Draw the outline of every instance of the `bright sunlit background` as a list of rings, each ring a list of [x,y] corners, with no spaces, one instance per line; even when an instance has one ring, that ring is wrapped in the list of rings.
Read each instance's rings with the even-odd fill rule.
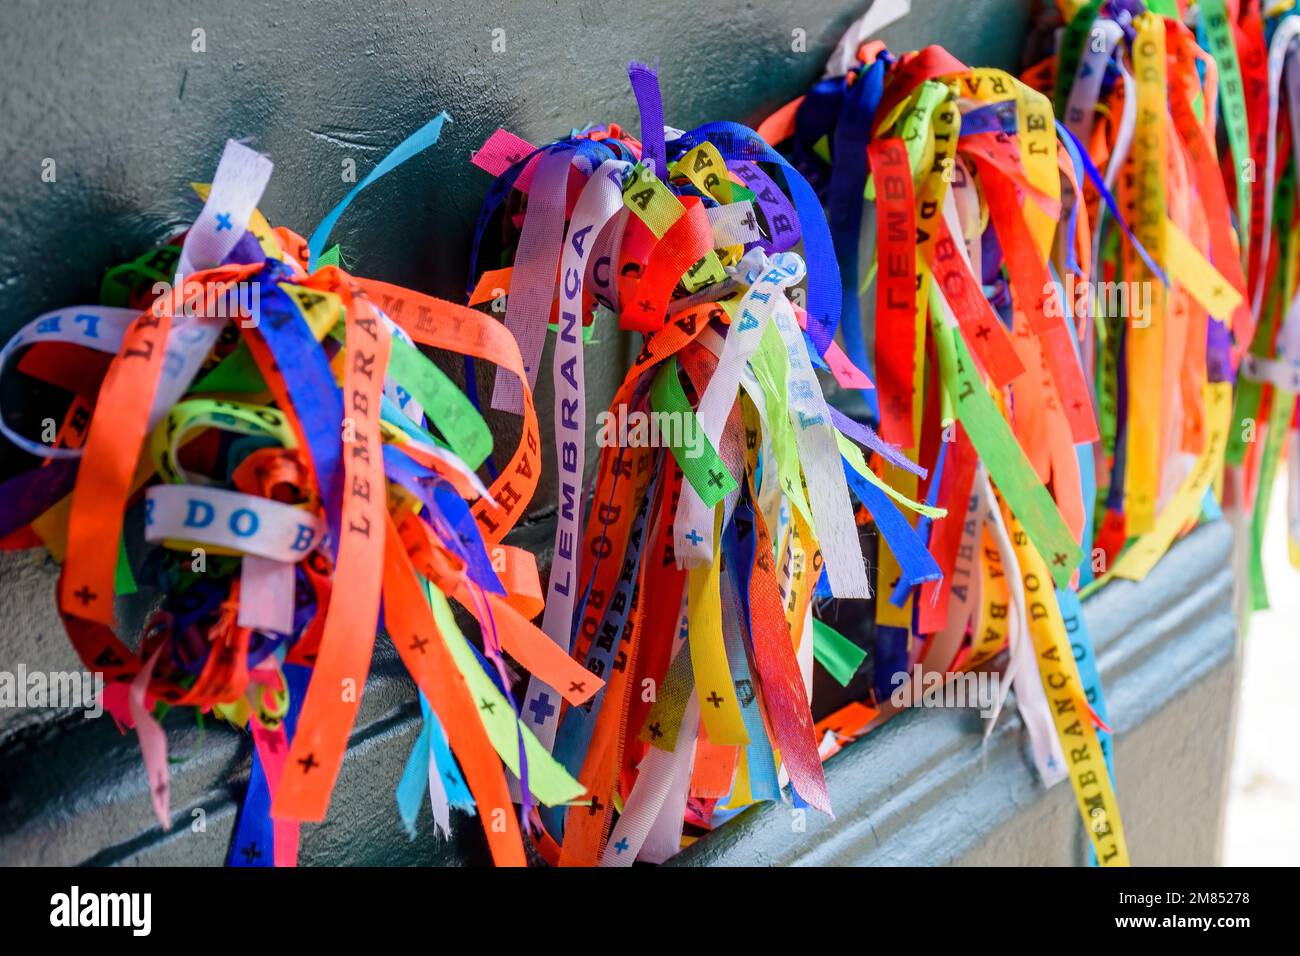
[[[1300,671],[1300,571],[1289,564],[1286,553],[1286,480],[1276,481],[1263,548],[1265,570],[1271,609],[1254,613],[1245,639],[1243,676],[1222,863],[1226,865],[1247,866],[1295,865],[1300,859],[1300,747],[1296,746],[1300,728],[1300,692],[1294,683]]]

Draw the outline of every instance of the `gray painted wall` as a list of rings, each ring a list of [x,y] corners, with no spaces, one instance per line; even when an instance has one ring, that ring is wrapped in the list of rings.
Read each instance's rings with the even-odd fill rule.
[[[869,6],[868,0],[822,0],[734,5],[718,22],[704,21],[706,7],[682,0],[627,4],[597,0],[451,0],[447,2],[306,0],[132,0],[131,4],[68,0],[2,0],[0,33],[0,153],[6,165],[0,192],[0,341],[41,311],[95,300],[103,272],[188,226],[199,208],[187,184],[210,179],[226,138],[244,139],[274,160],[277,167],[261,207],[271,221],[307,235],[350,187],[341,177],[343,159],[354,159],[359,179],[396,144],[444,108],[454,118],[437,146],[386,177],[359,198],[333,234],[356,273],[460,301],[465,292],[469,242],[488,177],[469,165],[470,154],[499,126],[540,144],[590,122],[618,122],[637,131],[638,115],[625,72],[628,60],[659,61],[668,123],[684,129],[721,118],[755,123],[814,83],[841,32]],[[1029,0],[915,0],[916,12],[884,34],[896,50],[939,42],[971,63],[1013,66],[1019,55]],[[590,418],[603,409],[628,366],[629,347],[614,328],[598,328],[595,359],[587,362]],[[554,501],[553,469],[546,470],[535,501],[542,507]],[[552,408],[549,372],[539,376],[538,409]],[[44,158],[56,160],[57,183],[40,180]],[[793,30],[806,30],[806,53],[791,52]],[[505,30],[505,53],[492,53],[492,30]],[[204,29],[207,53],[192,52],[194,29]],[[494,426],[514,436],[517,424],[494,414]],[[463,382],[460,361],[443,366]]]

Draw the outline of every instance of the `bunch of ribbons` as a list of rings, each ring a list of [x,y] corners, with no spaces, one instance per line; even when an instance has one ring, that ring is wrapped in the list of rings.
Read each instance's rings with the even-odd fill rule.
[[[1300,382],[1295,215],[1296,151],[1300,148],[1300,23],[1292,1],[1207,0],[1062,3],[1063,23],[1055,56],[1028,70],[1024,80],[1052,99],[1060,130],[1088,173],[1079,211],[1090,224],[1090,297],[1079,297],[1079,333],[1100,424],[1094,530],[1100,570],[1140,580],[1179,533],[1201,515],[1215,517],[1221,507],[1236,524],[1246,612],[1268,606],[1262,575],[1262,537],[1279,458],[1285,446],[1288,463],[1288,539],[1291,563],[1300,567],[1300,446],[1295,428],[1295,398]]]
[[[1234,165],[1218,162],[1218,61],[1197,42],[1217,12],[1094,3],[1066,13],[1055,55],[1022,76],[966,66],[936,47],[898,57],[851,29],[822,82],[753,131],[720,122],[687,132],[666,128],[655,72],[635,63],[630,72],[645,143],[612,126],[589,129],[539,149],[498,131],[476,161],[495,176],[475,246],[500,219],[503,268],[475,275],[480,291],[511,289],[505,322],[539,362],[546,328],[555,327],[555,459],[561,486],[544,630],[610,684],[589,706],[524,716],[591,796],[589,806],[539,815],[559,863],[614,865],[666,858],[691,837],[757,800],[781,800],[830,812],[813,751],[824,757],[876,723],[878,705],[915,665],[943,673],[983,667],[1006,651],[999,710],[1013,685],[1035,764],[1046,785],[1069,777],[1098,864],[1127,864],[1103,692],[1079,597],[1113,576],[1141,580],[1181,533],[1220,510],[1234,396],[1231,379],[1260,322],[1248,244],[1235,242]],[[599,430],[595,475],[586,489],[581,331],[605,314],[644,341]],[[847,680],[870,652],[875,697],[813,725],[806,706],[814,660]],[[1247,451],[1236,494],[1255,488],[1292,424],[1295,393],[1283,391],[1264,440]],[[827,620],[849,617],[831,601],[874,595],[874,631],[866,638],[837,635]],[[1257,202],[1285,222],[1295,200],[1272,198],[1281,170],[1237,199],[1236,210]],[[1273,265],[1274,303],[1291,302],[1295,275]],[[843,408],[856,393],[866,412],[855,421],[828,404],[821,380]],[[1295,17],[1271,25],[1273,49],[1287,49]],[[1240,35],[1251,31],[1250,10],[1224,13]],[[1269,133],[1259,151],[1285,168]],[[846,503],[864,535],[847,535]],[[524,700],[550,692],[535,678]],[[1276,94],[1262,122],[1277,126]],[[863,589],[863,550],[875,576]],[[1267,501],[1255,495],[1256,533]]]
[[[812,615],[816,597],[867,598],[870,590],[853,504],[865,503],[895,548],[903,592],[940,574],[904,511],[929,519],[944,513],[892,488],[867,462],[868,454],[915,478],[925,474],[873,430],[828,406],[817,368],[848,390],[871,384],[834,340],[842,299],[833,239],[813,187],[754,131],[733,123],[712,123],[687,133],[665,129],[657,74],[637,63],[629,71],[646,139],[639,143],[616,126],[592,127],[540,148],[499,130],[476,155],[474,163],[496,176],[480,216],[472,269],[494,223],[504,265],[476,277],[474,300],[506,292],[505,325],[517,335],[529,374],[537,375],[546,329],[556,328],[552,370],[558,502],[554,549],[542,627],[550,638],[608,684],[588,705],[552,708],[556,690],[535,674],[524,695],[523,719],[591,796],[589,804],[539,813],[542,855],[563,864],[612,865],[665,858],[680,849],[684,819],[702,825],[757,800],[779,800],[786,782],[800,804],[831,812],[808,699],[815,656],[839,662],[847,680],[865,653]],[[588,438],[583,361],[584,327],[603,320],[640,335],[644,344],[602,418],[590,488],[583,487]],[[518,408],[515,382],[498,378],[492,405],[506,411]]]
[[[513,336],[488,314],[344,272],[326,241],[335,221],[359,190],[437,139],[446,115],[421,128],[360,183],[307,242],[285,228],[271,228],[256,206],[273,168],[268,158],[230,140],[197,220],[183,236],[107,274],[100,303],[58,310],[33,319],[0,352],[0,367],[29,398],[3,410],[4,435],[42,464],[3,484],[5,548],[43,546],[62,563],[57,609],[86,668],[106,677],[105,708],[138,733],[156,815],[170,826],[167,737],[159,721],[181,707],[247,728],[254,742],[251,777],[229,856],[233,865],[294,865],[301,821],[323,820],[362,698],[380,627],[419,688],[424,724],[408,768],[420,771],[413,805],[405,778],[397,801],[410,828],[426,786],[436,823],[448,830],[450,806],[478,809],[495,860],[520,866],[526,860],[515,800],[526,818],[534,802],[557,806],[582,797],[581,788],[514,717],[516,663],[546,679],[570,705],[585,703],[604,683],[563,653],[530,621],[542,609],[540,580],[533,553],[501,543],[533,498],[541,468],[537,418]],[[420,347],[495,364],[522,384],[523,424],[514,446],[496,445],[480,411]],[[135,651],[115,631],[114,597],[138,592],[156,605]],[[472,643],[461,630],[462,619],[476,621],[481,639]],[[485,484],[477,470],[496,452],[491,482]]]
[[[1273,476],[1286,447],[1290,514],[1300,515],[1300,444],[1294,420],[1300,368],[1295,180],[1300,134],[1300,21],[1289,2],[1060,2],[1049,57],[1021,75],[967,66],[936,46],[897,56],[870,37],[907,3],[880,2],[842,38],[820,83],[754,129],[724,121],[685,131],[667,127],[656,68],[630,65],[642,138],[614,124],[590,126],[540,147],[499,129],[473,157],[492,179],[474,233],[466,307],[347,274],[327,237],[356,193],[439,138],[441,116],[403,142],[304,240],[256,212],[271,163],[232,141],[189,232],[106,276],[101,305],[55,311],[30,322],[0,353],[0,373],[18,375],[34,399],[0,414],[4,435],[43,463],[4,485],[0,545],[45,547],[63,563],[58,607],[83,662],[114,680],[105,705],[139,736],[159,818],[168,822],[164,713],[185,705],[251,730],[253,773],[230,855],[234,865],[292,864],[301,820],[322,819],[356,718],[377,630],[391,640],[419,689],[424,724],[396,791],[410,833],[425,796],[444,835],[452,806],[479,815],[495,862],[523,864],[526,843],[551,864],[617,866],[659,860],[759,800],[832,813],[821,761],[889,715],[885,702],[912,673],[1002,668],[996,714],[1013,686],[1035,768],[1046,785],[1069,778],[1097,864],[1127,864],[1104,695],[1079,598],[1112,577],[1141,580],[1180,535],[1222,509],[1252,532],[1242,550],[1254,608],[1266,605],[1258,552]],[[633,334],[641,345],[606,411],[588,409],[584,348],[600,328]],[[554,550],[544,592],[532,554],[503,543],[552,467],[556,485]],[[163,595],[135,652],[116,636],[112,597],[138,588]],[[520,422],[510,459],[498,463],[477,389],[481,361],[498,366],[488,403]],[[868,697],[813,722],[814,665],[843,685],[868,672]],[[532,397],[552,331],[553,443],[544,449]],[[463,356],[463,388],[419,348]],[[348,581],[348,601],[330,601],[335,581]]]
[[[505,268],[484,274],[477,288],[509,289],[506,322],[522,343],[526,366],[553,324],[558,517],[543,630],[609,684],[588,706],[534,712],[552,690],[535,678],[525,695],[525,718],[591,796],[590,805],[539,814],[545,856],[562,864],[611,865],[667,858],[689,837],[754,802],[783,800],[831,813],[820,760],[872,725],[896,675],[917,661],[940,673],[983,665],[1005,648],[1038,769],[1049,783],[1065,776],[1067,747],[1076,757],[1076,790],[1100,860],[1124,863],[1126,853],[1107,762],[1099,681],[1090,654],[1078,661],[1066,629],[1088,646],[1074,590],[1093,493],[1091,445],[1099,435],[1074,329],[1053,295],[1057,222],[1064,224],[1072,247],[1089,221],[1064,209],[1061,180],[1080,193],[1081,163],[1058,140],[1048,99],[1001,70],[970,70],[937,48],[895,59],[878,42],[856,49],[856,65],[777,113],[756,132],[728,122],[665,132],[657,76],[637,63],[630,70],[646,142],[638,144],[614,127],[591,128],[539,149],[499,131],[475,159],[497,177],[480,219],[479,243],[500,219]],[[590,492],[583,490],[582,324],[606,311],[644,343],[604,419]],[[845,683],[873,652],[876,696],[814,726],[809,701],[815,660]],[[859,243],[867,198],[875,203],[876,313],[870,339],[859,312]],[[816,608],[874,596],[875,626],[867,643],[838,633]],[[866,422],[832,408],[816,370],[838,394],[863,396]],[[792,161],[772,148],[790,140]],[[1072,254],[1061,262],[1086,274]]]

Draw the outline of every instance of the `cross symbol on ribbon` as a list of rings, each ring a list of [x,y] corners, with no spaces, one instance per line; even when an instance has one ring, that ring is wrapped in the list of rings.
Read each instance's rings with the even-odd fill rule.
[[[556,710],[555,706],[550,703],[548,693],[542,692],[530,703],[529,708],[536,718],[537,723],[541,723],[554,714]]]

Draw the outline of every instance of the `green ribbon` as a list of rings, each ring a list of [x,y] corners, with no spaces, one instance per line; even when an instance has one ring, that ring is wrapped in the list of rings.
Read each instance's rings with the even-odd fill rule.
[[[1061,42],[1053,95],[1054,112],[1058,116],[1065,116],[1070,90],[1076,78],[1084,46],[1102,4],[1102,0],[1092,0],[1087,5],[1081,8],[1067,26]]]
[[[992,479],[1050,570],[1057,587],[1067,589],[1074,569],[1082,558],[1082,551],[1061,516],[1049,492],[1038,479],[1009,426],[996,407],[983,382],[974,371],[975,366],[958,329],[942,326],[943,311],[937,288],[931,287],[930,313],[944,381],[955,399],[957,414]]]
[[[847,686],[867,656],[867,651],[855,644],[818,618],[813,617],[813,656],[841,686]]]
[[[653,380],[651,390],[651,408],[656,415],[666,414],[679,424],[678,428],[667,427],[659,430],[660,437],[668,439],[668,446],[683,474],[704,503],[711,508],[737,487],[737,483],[711,443],[689,402],[679,378],[677,358],[673,356],[663,364]],[[697,436],[698,444],[694,457],[685,439],[689,433]]]
[[[1244,174],[1244,166],[1251,158],[1246,105],[1242,78],[1232,30],[1223,0],[1198,0],[1206,35],[1219,72],[1219,88],[1228,141],[1234,160],[1234,178],[1237,187],[1239,220],[1242,256],[1246,256],[1250,235],[1251,208],[1251,183]]]
[[[478,661],[469,643],[460,629],[446,596],[426,580],[424,586],[440,638],[444,641],[464,679],[470,694],[478,705],[483,727],[499,757],[512,774],[519,776],[519,741],[522,736],[528,768],[529,789],[538,800],[547,806],[556,806],[578,800],[586,790],[547,750],[518,717],[510,704]]]
[[[473,470],[481,466],[493,449],[492,434],[485,420],[465,394],[443,371],[414,346],[395,336],[392,341],[388,372],[422,407],[430,420],[444,437],[449,447]]]

